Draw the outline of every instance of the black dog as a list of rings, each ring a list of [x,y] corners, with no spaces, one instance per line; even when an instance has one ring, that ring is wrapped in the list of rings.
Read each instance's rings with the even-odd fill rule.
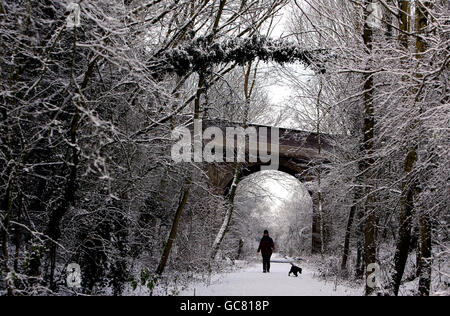
[[[292,265],[290,270],[288,274],[289,277],[292,272],[295,276],[296,277],[298,277],[298,273],[302,274],[302,268],[296,266],[292,264],[290,265]]]

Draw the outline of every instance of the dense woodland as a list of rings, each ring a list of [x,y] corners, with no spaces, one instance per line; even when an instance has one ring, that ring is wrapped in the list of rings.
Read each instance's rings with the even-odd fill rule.
[[[171,157],[171,132],[176,126],[189,125],[198,118],[279,126],[292,114],[304,130],[333,135],[335,150],[326,166],[319,162],[312,165],[317,193],[312,196],[316,201],[322,244],[315,258],[324,267],[323,277],[336,277],[365,288],[368,265],[377,262],[383,271],[380,287],[363,289],[366,295],[414,295],[449,294],[449,144],[449,97],[450,3],[442,0],[78,0],[81,21],[70,25],[77,8],[62,0],[0,0],[0,295],[132,295],[137,287],[168,289],[166,294],[176,294],[176,288],[191,280],[224,270],[236,257],[250,255],[240,251],[245,229],[233,204],[244,165],[236,164],[233,185],[225,196],[214,191],[201,163],[174,163]],[[283,109],[275,109],[265,89],[270,65],[270,74],[289,84],[295,93]],[[81,289],[66,286],[67,264],[77,262],[82,272]],[[299,240],[289,255],[311,256]],[[286,22],[281,36],[272,36],[280,17]]]

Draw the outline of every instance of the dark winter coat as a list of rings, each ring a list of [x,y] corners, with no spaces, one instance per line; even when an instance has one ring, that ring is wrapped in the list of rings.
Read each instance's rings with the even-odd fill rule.
[[[262,251],[261,252],[263,256],[270,256],[275,248],[274,245],[273,239],[268,236],[263,236],[263,237],[260,242],[259,249],[258,247],[258,252]]]

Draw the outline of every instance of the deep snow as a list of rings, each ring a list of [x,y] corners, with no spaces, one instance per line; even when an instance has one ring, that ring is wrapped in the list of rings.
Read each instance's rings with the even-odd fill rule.
[[[262,273],[262,264],[258,263],[251,264],[246,267],[230,273],[223,274],[213,277],[210,287],[204,284],[195,284],[180,293],[181,296],[190,296],[194,295],[199,296],[357,296],[362,294],[360,289],[356,289],[329,281],[327,282],[316,277],[313,268],[304,264],[298,264],[303,268],[303,273],[297,277],[292,276],[288,278],[288,273],[290,269],[290,263],[286,262],[271,262],[271,273]],[[274,256],[273,261],[284,261]]]

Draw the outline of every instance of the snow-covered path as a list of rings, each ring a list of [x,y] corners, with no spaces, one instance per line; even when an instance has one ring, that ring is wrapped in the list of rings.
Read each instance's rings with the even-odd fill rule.
[[[302,266],[304,272],[298,277],[287,277],[290,267],[290,263],[277,263],[271,262],[271,273],[262,273],[262,264],[255,263],[235,272],[224,274],[213,279],[210,286],[202,284],[194,285],[179,294],[183,296],[189,296],[193,295],[200,296],[352,296],[361,295],[361,290],[340,285],[337,285],[333,282],[326,282],[315,277],[313,271],[307,267]]]

